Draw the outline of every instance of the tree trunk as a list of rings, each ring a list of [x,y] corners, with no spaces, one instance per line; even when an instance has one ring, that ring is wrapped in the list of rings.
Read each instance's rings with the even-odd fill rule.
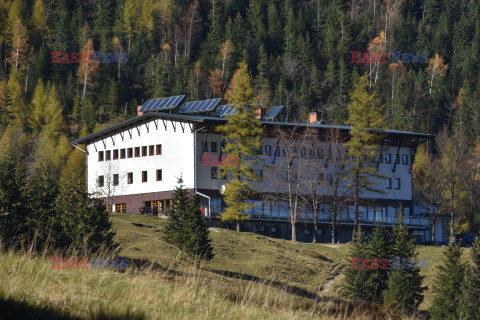
[[[332,240],[332,244],[336,243],[335,242],[335,237],[336,227],[337,215],[336,210],[335,208],[334,212],[332,228],[332,235],[331,233]]]
[[[240,229],[240,221],[237,221],[236,226],[236,231],[238,231],[239,233]]]
[[[455,188],[455,184],[454,177],[451,182],[450,202],[450,216],[451,214],[450,221],[450,239],[452,239],[453,241],[454,235],[454,200]]]
[[[319,242],[317,238],[318,236],[318,225],[316,221],[314,223],[314,233],[315,231],[314,236],[313,243],[317,243]]]
[[[296,225],[295,221],[292,220],[291,224],[292,230],[292,239],[290,240],[295,241],[296,241]]]

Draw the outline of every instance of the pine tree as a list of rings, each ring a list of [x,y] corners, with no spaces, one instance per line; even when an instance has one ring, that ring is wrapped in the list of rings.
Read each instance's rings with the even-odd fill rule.
[[[350,244],[351,246],[349,255],[352,260],[348,261],[348,265],[344,273],[345,277],[342,292],[345,295],[349,298],[355,301],[373,301],[373,296],[372,292],[376,285],[372,276],[372,270],[368,269],[369,263],[363,263],[364,259],[370,261],[370,256],[371,258],[369,247],[363,233],[360,231]]]
[[[443,264],[439,266],[436,280],[433,287],[434,300],[430,312],[431,310],[432,319],[436,320],[453,319],[458,319],[459,307],[461,300],[461,287],[465,277],[465,266],[461,261],[462,251],[458,244],[451,242],[444,254]]]
[[[380,176],[370,159],[376,159],[378,143],[386,126],[383,111],[383,107],[379,98],[375,93],[369,94],[367,91],[368,81],[365,75],[357,80],[351,95],[351,102],[348,107],[349,115],[347,122],[351,127],[350,133],[351,138],[346,144],[349,149],[350,160],[347,169],[349,173],[349,183],[348,187],[353,190],[354,198],[355,216],[353,232],[353,238],[360,227],[358,223],[359,217],[359,212],[358,208],[362,192],[373,192],[382,193],[376,187],[378,183],[371,181],[374,177],[379,178]]]
[[[112,223],[109,216],[101,200],[92,198],[86,191],[84,182],[80,180],[73,179],[73,177],[63,182],[55,203],[55,214],[49,223],[52,225],[51,240],[55,248],[63,249],[70,248],[81,252],[85,256],[103,249],[110,250],[115,249],[117,245],[114,240],[115,233],[112,229]]]
[[[166,242],[174,245],[178,247],[180,251],[180,258],[184,253],[197,258],[209,260],[213,257],[212,248],[210,244],[209,232],[198,205],[194,202],[194,197],[190,195],[188,189],[186,189],[183,183],[181,176],[177,181],[177,185],[173,194],[173,204],[168,213],[168,219],[164,229],[163,238]]]
[[[392,256],[392,242],[390,238],[388,229],[382,225],[376,225],[373,231],[372,236],[368,244],[369,251],[369,255],[370,259],[376,259],[379,261],[382,259],[387,259],[389,260]],[[382,302],[383,298],[382,294],[387,286],[389,274],[389,270],[378,266],[378,269],[371,269],[371,275],[370,273],[371,283],[375,284],[371,293],[373,296],[373,301],[380,303]]]
[[[255,118],[256,112],[255,94],[251,86],[251,78],[248,73],[246,63],[242,62],[239,68],[235,74],[230,85],[230,89],[227,93],[228,100],[235,106],[235,114],[228,116],[228,123],[218,128],[218,131],[225,134],[227,142],[223,150],[228,156],[229,161],[221,167],[231,179],[226,186],[226,190],[224,193],[225,201],[227,206],[226,211],[221,214],[222,221],[235,221],[237,224],[237,231],[240,231],[240,222],[250,218],[243,214],[253,206],[246,201],[250,199],[253,189],[253,182],[259,179],[256,174],[256,171],[252,169],[253,164],[251,159],[261,147],[261,141],[263,130],[261,122]]]
[[[462,287],[462,295],[460,311],[460,319],[466,319],[479,320],[480,318],[479,308],[480,296],[480,237],[477,237],[471,248],[471,252],[472,264],[467,269],[466,277]]]
[[[396,219],[396,223],[393,229],[393,246],[392,254],[394,258],[403,261],[401,264],[402,267],[399,266],[400,261],[396,262],[397,266],[391,272],[388,281],[388,288],[384,293],[384,302],[392,308],[397,310],[410,313],[415,311],[423,300],[422,292],[427,288],[421,286],[424,277],[420,275],[420,269],[418,264],[412,264],[412,262],[417,262],[418,254],[416,250],[415,240],[404,221],[403,207],[400,212]]]

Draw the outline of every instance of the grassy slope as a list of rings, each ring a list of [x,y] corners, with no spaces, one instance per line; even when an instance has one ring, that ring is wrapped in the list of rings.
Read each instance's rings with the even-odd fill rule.
[[[123,244],[120,254],[137,262],[141,260],[155,262],[155,266],[141,272],[130,270],[124,275],[108,270],[52,270],[48,259],[30,259],[24,256],[5,254],[0,256],[0,319],[3,300],[24,310],[28,307],[36,315],[44,313],[46,319],[79,317],[105,319],[138,317],[151,319],[158,318],[167,319],[180,318],[213,319],[277,318],[284,319],[329,317],[324,315],[324,311],[311,307],[317,297],[336,297],[342,280],[341,272],[347,261],[348,245],[333,246],[298,243],[228,230],[212,229],[211,233],[215,256],[210,262],[202,263],[201,270],[194,270],[189,264],[177,259],[178,250],[161,240],[163,220],[151,217],[114,214],[113,219],[118,241]],[[429,269],[421,271],[426,277],[425,284],[431,286],[443,248],[420,246],[420,257],[429,259]],[[431,302],[431,295],[427,290],[425,303],[421,306],[424,310]]]

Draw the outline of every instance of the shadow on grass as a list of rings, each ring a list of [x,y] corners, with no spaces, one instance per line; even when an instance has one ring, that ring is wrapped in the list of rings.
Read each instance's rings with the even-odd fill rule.
[[[23,320],[27,319],[38,320],[79,320],[84,319],[107,320],[128,320],[126,319],[141,320],[146,319],[146,316],[142,314],[127,312],[123,314],[112,314],[102,310],[95,312],[90,312],[81,318],[66,313],[49,306],[45,306],[33,305],[26,302],[3,297],[0,292],[0,319],[17,320]]]
[[[208,271],[230,278],[251,281],[260,283],[278,288],[288,293],[304,298],[313,299],[316,301],[330,301],[338,303],[342,300],[334,297],[329,297],[321,296],[317,294],[296,286],[289,285],[279,281],[262,279],[256,276],[251,275],[242,273],[228,271],[222,270],[209,269]]]

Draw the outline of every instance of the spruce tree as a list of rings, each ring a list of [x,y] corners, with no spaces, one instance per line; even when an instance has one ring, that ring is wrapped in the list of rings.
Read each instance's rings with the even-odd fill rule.
[[[166,242],[177,246],[180,250],[180,256],[183,257],[183,252],[192,257],[209,260],[213,257],[212,248],[210,244],[209,232],[199,207],[195,201],[193,196],[189,194],[183,183],[181,176],[177,181],[177,185],[173,195],[173,204],[168,214],[168,219],[163,234],[163,238]]]
[[[374,297],[373,292],[376,285],[372,276],[372,271],[367,267],[371,264],[368,262],[364,264],[365,259],[366,260],[370,261],[370,248],[364,236],[360,230],[356,237],[352,241],[349,255],[352,260],[348,261],[348,265],[344,274],[345,276],[342,292],[345,295],[349,298],[356,301],[372,301]]]
[[[392,269],[388,281],[388,288],[384,293],[384,303],[394,309],[410,313],[415,311],[423,300],[422,292],[426,289],[422,285],[423,278],[420,274],[419,266],[417,263],[418,253],[416,250],[415,240],[410,233],[407,226],[404,221],[403,207],[397,216],[396,223],[393,229],[393,242],[392,253],[397,262],[392,264]]]
[[[471,251],[472,265],[467,268],[468,272],[467,270],[465,281],[463,282],[462,293],[460,316],[461,319],[469,319],[476,320],[480,319],[479,307],[480,299],[480,237],[477,237],[472,246]]]
[[[432,319],[438,320],[451,319],[458,319],[459,307],[461,300],[461,291],[460,289],[465,278],[465,266],[461,261],[462,251],[458,244],[451,242],[444,254],[444,259],[443,264],[439,266],[436,280],[433,288],[434,298],[431,310]]]
[[[392,245],[388,230],[384,225],[376,225],[373,231],[372,237],[368,244],[370,257],[370,261],[371,273],[370,271],[371,282],[374,286],[372,292],[374,299],[377,303],[381,303],[383,299],[382,294],[386,287],[388,282],[389,270],[386,268],[381,266],[381,259],[388,260],[392,257]],[[376,259],[377,263],[372,259]]]
[[[165,241],[176,246],[180,249],[180,256],[183,257],[187,235],[183,226],[185,218],[185,213],[189,206],[189,200],[188,191],[185,187],[183,183],[183,179],[181,176],[177,181],[177,185],[175,188],[173,195],[173,203],[168,213],[168,217],[167,222],[164,229],[163,236],[164,241]]]

